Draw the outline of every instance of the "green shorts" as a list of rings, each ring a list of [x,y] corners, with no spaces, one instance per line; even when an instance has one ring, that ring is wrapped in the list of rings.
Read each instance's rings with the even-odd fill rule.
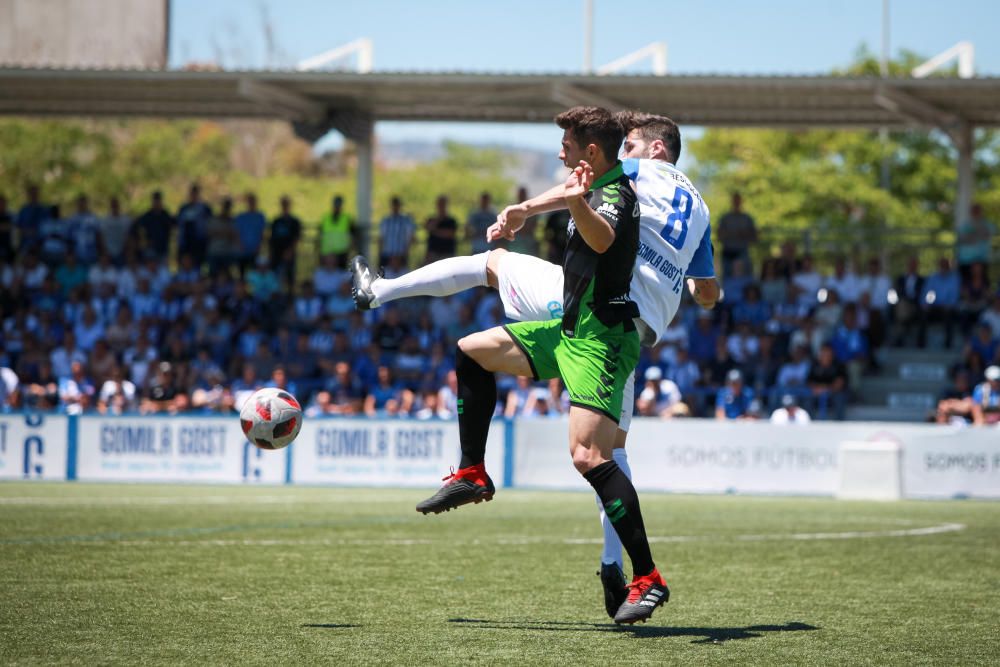
[[[586,327],[578,327],[577,336],[568,338],[562,331],[562,319],[555,319],[541,322],[520,322],[503,326],[527,357],[536,380],[561,377],[567,388],[571,404],[600,412],[618,424],[621,413],[624,384],[638,363],[640,347],[638,336],[631,321],[608,328],[593,319]]]

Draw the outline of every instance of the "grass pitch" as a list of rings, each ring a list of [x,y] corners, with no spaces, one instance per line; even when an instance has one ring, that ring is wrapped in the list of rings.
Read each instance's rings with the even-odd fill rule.
[[[967,502],[881,504],[812,499],[642,495],[644,515],[656,559],[672,588],[672,600],[645,625],[618,629],[605,615],[596,575],[600,534],[592,495],[501,490],[493,502],[425,518],[412,509],[428,492],[275,487],[133,486],[0,484],[0,664],[70,663],[423,664],[777,664],[997,664],[1000,660],[1000,504]]]

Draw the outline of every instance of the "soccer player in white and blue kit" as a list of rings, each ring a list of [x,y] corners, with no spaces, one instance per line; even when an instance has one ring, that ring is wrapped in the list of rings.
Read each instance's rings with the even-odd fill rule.
[[[630,297],[638,306],[640,316],[635,322],[643,345],[652,346],[662,336],[678,310],[684,283],[698,304],[711,309],[720,295],[714,272],[709,210],[697,189],[675,165],[681,150],[680,130],[668,117],[632,112],[616,114],[626,133],[623,149],[623,170],[634,181],[640,207],[640,244],[631,282]],[[563,268],[533,256],[498,249],[474,255],[444,259],[392,280],[374,277],[362,257],[353,262],[355,299],[360,309],[373,308],[396,299],[415,296],[444,296],[482,285],[497,288],[507,316],[518,321],[548,320],[562,315]],[[600,572],[608,613],[612,618],[627,594],[622,566],[622,545],[598,500],[605,537]],[[513,239],[528,217],[565,207],[562,184],[539,196],[504,209],[487,232],[487,240]],[[634,393],[634,373],[626,384],[613,457],[625,474],[631,476],[624,447],[631,419]]]

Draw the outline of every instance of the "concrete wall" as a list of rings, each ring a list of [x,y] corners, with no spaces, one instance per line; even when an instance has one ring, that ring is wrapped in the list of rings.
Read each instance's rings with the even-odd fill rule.
[[[31,67],[146,68],[160,69],[166,66],[168,31],[168,0],[0,0],[0,64]]]

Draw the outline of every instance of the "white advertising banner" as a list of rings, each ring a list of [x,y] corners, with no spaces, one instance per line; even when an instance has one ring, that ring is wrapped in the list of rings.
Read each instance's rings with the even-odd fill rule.
[[[633,419],[627,443],[628,458],[635,485],[640,490],[704,493],[759,493],[833,495],[838,483],[837,452],[843,436],[838,427],[814,426],[807,433],[798,427],[774,427],[769,424],[745,422],[718,422],[707,420],[677,420]],[[587,488],[587,484],[573,467],[568,451],[567,420],[519,420],[515,427],[514,483],[519,486],[558,488]]]
[[[285,483],[287,455],[285,451],[262,451],[247,442],[235,417],[123,417],[84,417],[79,419],[77,453],[77,479],[90,481],[256,482]]]
[[[902,488],[905,497],[920,498],[1000,498],[1000,428],[989,428],[937,429],[925,429],[920,432],[908,434],[904,442],[902,472]]]
[[[627,442],[628,458],[636,487],[641,490],[702,493],[749,493],[815,495],[835,495],[839,480],[839,447],[842,442],[893,442],[902,448],[902,494],[908,498],[946,498],[965,497],[1000,498],[1000,428],[956,428],[925,424],[822,422],[804,426],[772,425],[768,423],[701,420],[664,420],[634,419]],[[518,420],[515,425],[514,485],[543,488],[587,488],[587,484],[574,469],[568,454],[567,420]]]
[[[457,421],[441,421],[339,419],[312,419],[304,421],[300,434],[291,446],[292,479],[295,483],[406,487],[431,487],[439,485],[451,467],[458,467],[461,454]],[[504,484],[504,424],[495,420],[489,431],[486,464],[489,474],[498,488]]]
[[[70,472],[67,435],[68,418],[60,415],[18,414],[0,416],[0,479],[22,479],[65,480]]]

